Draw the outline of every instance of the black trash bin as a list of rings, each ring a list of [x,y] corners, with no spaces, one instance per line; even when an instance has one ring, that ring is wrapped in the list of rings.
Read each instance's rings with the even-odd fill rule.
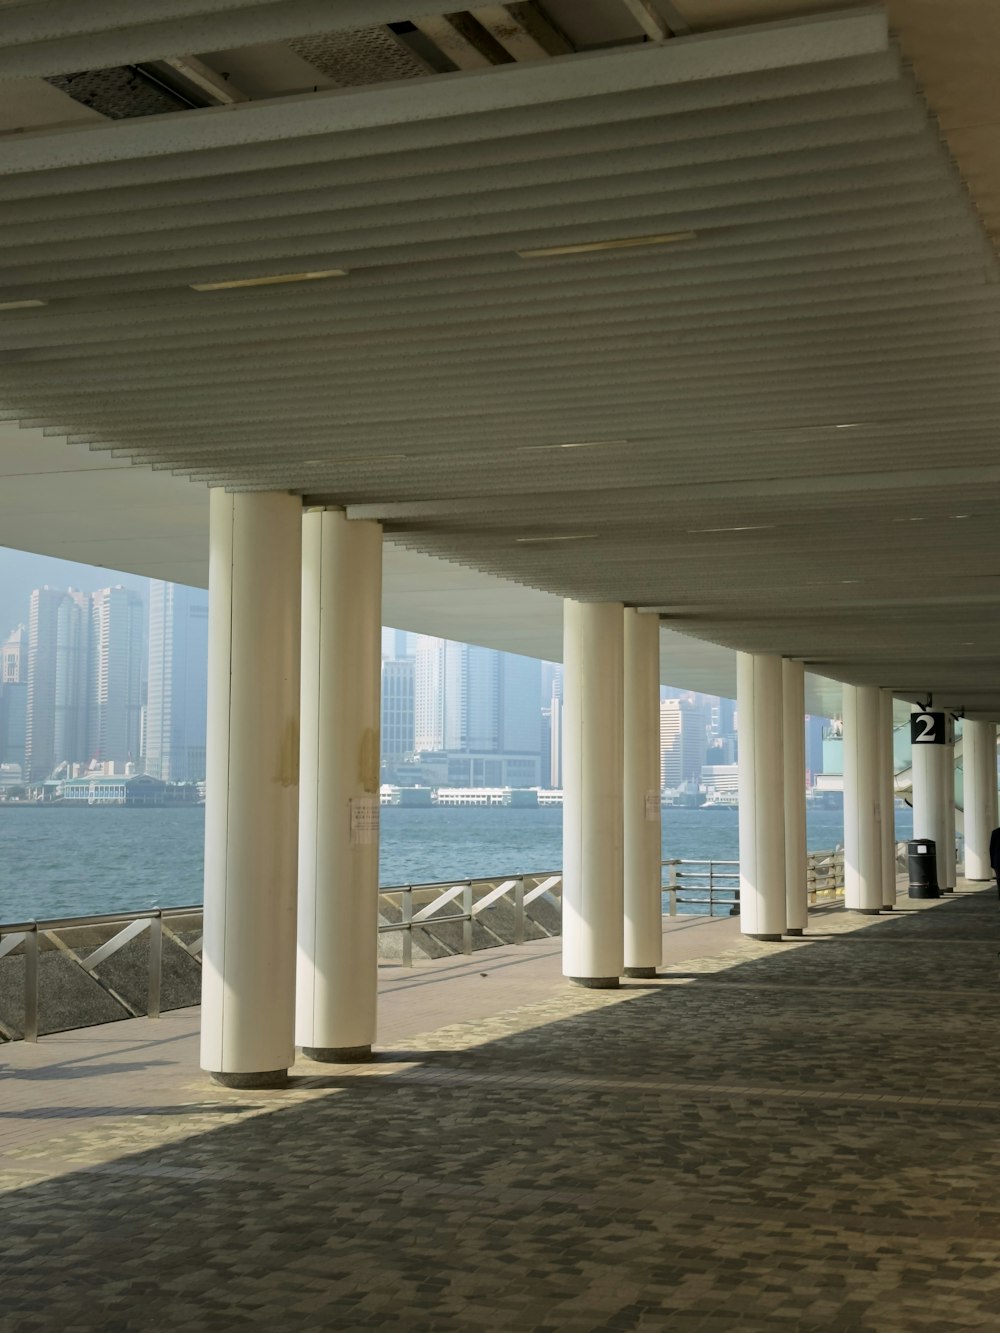
[[[913,839],[908,842],[909,897],[916,899],[935,899],[941,896],[937,879],[936,846],[934,840],[922,839]]]

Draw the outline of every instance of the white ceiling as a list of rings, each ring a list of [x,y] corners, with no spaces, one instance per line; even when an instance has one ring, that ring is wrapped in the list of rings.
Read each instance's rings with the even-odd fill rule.
[[[6,544],[108,563],[198,582],[204,573],[204,485],[288,489],[383,522],[391,541],[385,619],[412,628],[556,656],[560,596],[622,600],[664,616],[668,658],[702,674],[676,683],[717,691],[737,648],[799,657],[819,673],[1000,716],[1000,579],[983,532],[1000,496],[1000,311],[995,254],[879,6],[647,43],[617,0],[588,4],[573,31],[571,7],[549,6],[550,28],[515,35],[540,45],[535,58],[436,76],[410,53],[416,75],[375,87],[298,89],[303,38],[364,22],[433,17],[434,6],[380,5],[252,4],[239,0],[162,0],[155,24],[112,0],[71,12],[50,0],[29,0],[6,14],[0,88],[38,88],[37,76],[197,51],[218,80],[222,53],[255,51],[231,77],[279,95],[193,110],[45,129],[42,102],[0,153],[0,301],[45,300],[42,308],[0,312],[0,416],[47,430],[27,451],[88,460],[80,474],[29,462],[0,505]],[[292,285],[196,294],[190,283],[337,268],[348,276]],[[519,258],[524,249],[662,234],[688,237],[669,244],[540,259]],[[89,521],[105,503],[118,515],[105,532]],[[96,470],[84,447],[111,449]]]

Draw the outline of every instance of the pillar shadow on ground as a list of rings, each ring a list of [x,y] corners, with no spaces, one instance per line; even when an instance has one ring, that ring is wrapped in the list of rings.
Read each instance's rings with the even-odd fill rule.
[[[431,1041],[399,1072],[336,1073],[304,1101],[110,1161],[0,1197],[5,1254],[0,1329],[222,1329],[573,1330],[945,1330],[995,1325],[1000,1299],[995,1273],[1000,1251],[1000,1035],[996,1015],[1000,915],[994,898],[968,893],[912,916],[874,921],[823,948],[778,946],[682,969],[654,989],[627,993],[558,992],[551,1022],[512,1013],[506,1034],[463,1049]]]

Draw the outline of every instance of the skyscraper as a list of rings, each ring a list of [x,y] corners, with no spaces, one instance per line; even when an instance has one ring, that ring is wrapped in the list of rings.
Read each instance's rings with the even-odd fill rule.
[[[144,648],[144,609],[141,594],[121,586],[96,591],[91,598],[92,624],[92,663],[90,677],[90,701],[88,733],[90,757],[100,762],[138,762],[140,752],[142,667]]]
[[[454,755],[514,757],[510,765],[492,765],[489,772],[506,771],[537,783],[542,730],[540,709],[541,663],[536,659],[498,652],[492,649],[419,636],[415,661],[414,752],[444,752]],[[486,772],[482,764],[457,766],[454,772]],[[518,758],[525,760],[520,766],[513,760]]]
[[[56,763],[55,723],[56,713],[57,643],[60,607],[68,595],[61,590],[44,587],[32,591],[28,626],[27,706],[25,752],[25,776],[28,781],[37,782],[47,777]]]
[[[417,639],[415,658],[414,729],[414,752],[433,752],[461,749],[463,700],[462,681],[462,649],[464,645],[422,634]]]
[[[10,633],[0,649],[0,683],[20,684],[27,682],[27,655],[28,633],[26,625],[19,625]]]
[[[148,680],[145,731],[145,773],[165,781],[203,781],[205,774],[207,691],[208,596],[205,591],[154,579],[150,585],[148,652]]]
[[[381,754],[383,762],[394,765],[414,754],[414,719],[415,661],[411,656],[398,659],[387,659],[382,662],[381,675]]]
[[[660,717],[661,782],[665,789],[675,789],[689,781],[698,781],[706,758],[707,740],[710,711],[708,707],[685,699],[669,699],[660,703]]]

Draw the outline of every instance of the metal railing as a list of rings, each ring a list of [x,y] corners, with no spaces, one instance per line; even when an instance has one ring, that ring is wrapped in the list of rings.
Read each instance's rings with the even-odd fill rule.
[[[716,907],[726,907],[728,915],[739,915],[739,889],[740,873],[738,860],[697,860],[671,859],[661,862],[661,868],[667,871],[666,882],[662,884],[663,892],[668,895],[668,916],[675,917],[678,913],[678,902],[683,906],[707,906],[710,918],[716,915]]]
[[[21,956],[24,960],[22,1040],[37,1041],[39,1033],[40,956],[44,950],[56,952],[88,974],[123,1010],[126,1016],[160,1017],[163,980],[163,947],[166,940],[200,963],[202,946],[201,906],[0,924],[0,958]],[[480,948],[558,934],[561,911],[562,872],[550,871],[504,877],[380,888],[379,937],[401,935],[400,962],[413,967],[414,932],[442,941],[443,952],[471,954]],[[673,918],[686,909],[708,909],[707,916],[739,914],[739,861],[673,858],[662,862],[667,914]],[[129,999],[98,970],[120,951],[147,931],[149,940],[145,1009]],[[810,853],[808,861],[808,891],[810,904],[843,892],[843,850]],[[76,931],[103,932],[112,931],[96,945],[63,937]],[[0,1039],[17,1039],[0,1016]]]
[[[668,916],[678,915],[678,906],[708,907],[708,916],[715,917],[717,908],[724,908],[727,915],[739,915],[740,873],[738,860],[692,860],[672,859],[661,862],[666,875],[662,891],[669,896]],[[823,900],[841,895],[844,889],[844,854],[842,848],[809,853],[807,860],[807,889],[809,904],[814,905]]]
[[[170,921],[201,917],[200,907],[163,909],[82,917],[64,918],[0,925],[0,959],[19,952],[24,959],[22,1040],[37,1041],[39,1031],[40,955],[44,944],[84,971],[131,1017],[146,1016],[158,1019],[161,1009],[164,934],[196,960],[200,961],[202,937],[189,944],[170,927]],[[145,931],[149,931],[147,1000],[145,1011],[138,1008],[96,970]],[[99,929],[117,925],[122,927],[86,954],[62,937],[66,931]],[[0,1036],[10,1041],[14,1037],[0,1019]]]
[[[405,885],[379,888],[381,898],[398,899],[400,916],[397,921],[384,921],[379,924],[379,935],[402,933],[401,960],[404,966],[413,966],[413,930],[420,927],[438,929],[442,926],[461,925],[461,953],[474,953],[474,925],[483,913],[490,909],[497,913],[504,907],[512,910],[512,920],[508,922],[512,939],[500,941],[519,944],[525,941],[530,905],[545,899],[554,909],[561,910],[562,875],[559,870],[520,875],[499,879],[472,879],[450,883]]]

